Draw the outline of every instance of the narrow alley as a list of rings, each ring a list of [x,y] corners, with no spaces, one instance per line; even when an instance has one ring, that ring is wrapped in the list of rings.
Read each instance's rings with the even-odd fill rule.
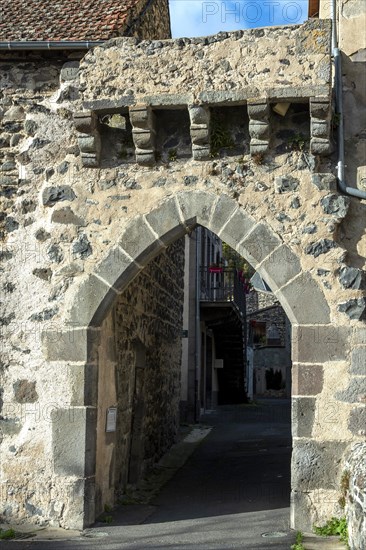
[[[182,549],[223,550],[227,549],[270,550],[288,550],[294,541],[295,534],[289,530],[290,510],[290,468],[291,446],[290,400],[280,399],[264,399],[253,405],[237,405],[223,406],[204,415],[201,424],[213,427],[208,436],[200,443],[187,461],[149,503],[121,506],[110,513],[111,523],[99,523],[84,532],[83,536],[69,536],[68,540],[43,540],[33,539],[3,543],[1,547],[19,550],[98,548],[102,545],[107,550]]]

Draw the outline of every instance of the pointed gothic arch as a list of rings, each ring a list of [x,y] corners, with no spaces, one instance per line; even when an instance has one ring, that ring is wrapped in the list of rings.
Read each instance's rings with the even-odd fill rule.
[[[72,507],[68,511],[69,525],[78,528],[91,524],[94,520],[94,480],[96,465],[96,448],[95,440],[97,396],[96,392],[98,363],[93,344],[99,338],[99,327],[116,298],[149,262],[170,244],[199,225],[211,230],[249,261],[271,287],[292,324],[292,357],[295,364],[322,363],[331,360],[335,361],[343,357],[344,351],[342,343],[347,336],[341,328],[335,329],[330,322],[330,309],[322,291],[310,273],[302,270],[301,259],[264,220],[257,220],[254,215],[247,213],[232,197],[199,190],[185,190],[167,198],[150,211],[130,219],[122,231],[118,242],[112,246],[98,264],[79,286],[61,331],[43,333],[44,352],[48,361],[65,361],[74,366],[80,380],[79,396],[72,407],[63,411],[65,417],[73,417],[73,424],[65,426],[66,435],[62,436],[62,426],[58,423],[58,435],[61,429],[61,437],[55,436],[54,447],[55,473],[65,477],[73,487],[74,495]],[[321,484],[334,488],[333,474],[327,474],[325,481],[318,479],[303,461],[302,450],[307,447],[315,454],[324,473],[333,459],[332,447],[326,443],[322,449],[311,439],[312,429],[308,415],[299,414],[301,397],[293,400],[293,425],[294,449],[292,463],[292,524],[298,528],[310,524],[306,492]],[[72,456],[64,453],[62,462],[58,458],[60,449],[77,431],[78,449],[71,448]],[[304,386],[298,393],[304,394]]]

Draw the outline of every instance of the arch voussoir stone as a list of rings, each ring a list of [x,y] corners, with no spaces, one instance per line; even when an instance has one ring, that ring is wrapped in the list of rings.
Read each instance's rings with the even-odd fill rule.
[[[238,245],[237,250],[241,255],[249,261],[254,268],[275,250],[281,243],[280,238],[275,234],[273,230],[263,223],[258,223],[244,238]]]
[[[198,224],[208,227],[211,218],[213,206],[217,200],[217,195],[212,193],[196,190],[198,191],[184,191],[177,194],[176,199],[180,208],[184,222],[188,229],[193,228]]]
[[[217,235],[219,235],[226,224],[227,224],[231,217],[238,208],[238,204],[233,199],[226,195],[221,195],[216,203],[210,220],[208,228]]]
[[[325,324],[330,323],[330,309],[322,291],[309,272],[301,273],[280,289],[275,291],[275,295],[279,300],[289,319],[292,323],[303,324],[311,324],[316,323]],[[311,307],[304,307],[304,304],[311,304]]]
[[[219,233],[219,237],[226,242],[233,248],[236,249],[239,244],[248,233],[252,229],[256,222],[251,216],[246,213],[243,209],[239,208],[230,218],[228,222],[225,224]]]
[[[138,263],[141,268],[148,264],[150,260],[154,258],[165,246],[159,239],[148,224],[143,216],[139,215],[130,221],[125,228],[119,240],[119,245],[125,253]]]
[[[83,327],[99,326],[109,308],[109,306],[117,296],[117,292],[108,282],[101,279],[93,274],[89,274],[81,283],[66,318],[66,324]]]
[[[292,251],[287,245],[282,244],[271,253],[262,263],[257,266],[257,270],[262,277],[274,292],[286,284],[301,272],[301,266],[299,258]]]
[[[161,241],[167,246],[175,240],[183,236],[187,230],[182,221],[180,215],[177,204],[173,197],[164,202],[144,216],[149,225],[158,236]]]
[[[107,256],[103,259],[94,272],[95,275],[105,281],[117,291],[121,291],[138,273],[142,268],[124,252],[120,246],[116,246],[109,250]]]

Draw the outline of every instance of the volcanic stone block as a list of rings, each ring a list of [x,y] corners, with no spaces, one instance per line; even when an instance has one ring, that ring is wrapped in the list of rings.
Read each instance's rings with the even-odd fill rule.
[[[295,437],[311,437],[313,428],[315,415],[316,399],[311,397],[297,397],[292,399],[292,435]]]
[[[67,317],[67,323],[76,326],[82,327],[93,326],[97,326],[102,319],[117,295],[116,291],[105,281],[91,274],[81,282],[77,293]]]
[[[68,409],[55,409],[51,412],[52,432],[53,466],[55,475],[84,477],[95,474],[95,451],[96,439],[95,435],[96,429],[97,410],[95,408],[77,407],[71,407]]]
[[[117,290],[119,291],[133,279],[141,269],[134,261],[129,258],[121,248],[117,246],[109,250],[107,255],[101,262],[96,269],[94,273],[105,281]]]
[[[73,201],[76,197],[75,193],[71,187],[66,185],[61,186],[53,186],[45,188],[42,194],[42,201],[43,205],[48,206],[52,206],[60,201]]]
[[[322,325],[307,325],[303,326],[299,325],[292,325],[292,358],[294,362],[305,363],[320,363],[326,361],[340,361],[347,359],[349,345],[350,329],[344,326]]]
[[[160,205],[145,216],[147,221],[162,242],[167,245],[184,235],[186,230],[180,218],[179,212],[175,200],[171,198]]]
[[[350,403],[357,403],[364,399],[366,395],[366,375],[363,376],[351,377],[348,383],[348,387],[344,390],[337,392],[335,396],[339,401]]]
[[[329,173],[315,173],[317,174],[312,174],[311,179],[312,177],[312,182],[319,190],[323,190],[336,191],[337,189],[337,182],[336,178],[333,174]]]
[[[219,236],[233,248],[235,249],[238,245],[249,232],[255,224],[255,220],[243,210],[239,208],[234,214],[229,221],[220,232]]]
[[[260,265],[258,270],[273,291],[283,286],[301,272],[301,265],[298,256],[295,255],[287,245],[282,245],[274,250]]]
[[[237,249],[239,253],[255,267],[271,253],[277,247],[282,243],[280,239],[269,227],[262,223],[258,223],[253,229],[240,243]]]
[[[98,371],[97,365],[93,364],[69,364],[68,369],[71,391],[70,405],[75,407],[86,406],[97,406]]]
[[[352,267],[346,266],[340,269],[339,276],[339,280],[344,288],[361,289],[363,288],[365,283],[366,275],[365,271]]]
[[[330,309],[322,291],[316,282],[309,273],[304,272],[284,286],[280,290],[275,292],[276,295],[280,300],[287,313],[291,322],[309,324],[316,322],[324,324],[329,323],[330,319]],[[304,304],[308,304],[308,307],[304,307]],[[288,308],[284,307],[286,302]],[[299,298],[301,295],[301,301]]]
[[[294,396],[299,395],[306,396],[319,394],[322,390],[324,381],[323,370],[323,366],[318,364],[309,365],[307,364],[293,364],[292,371],[292,391]]]
[[[142,216],[138,216],[129,222],[120,239],[119,244],[124,251],[140,265],[145,265],[162,250],[163,244],[155,235],[147,224]]]
[[[365,318],[366,308],[366,298],[354,298],[342,303],[338,304],[337,308],[340,312],[344,313],[351,319],[360,320]]]
[[[364,405],[361,405],[352,409],[349,420],[348,425],[349,430],[355,435],[364,436],[366,435],[366,409]]]
[[[208,225],[211,219],[212,209],[216,199],[216,195],[207,192],[199,191],[191,191],[189,192],[182,192],[177,194],[177,199],[182,212],[183,218],[186,224],[193,227],[198,224],[208,228]]]
[[[361,346],[353,349],[351,357],[351,374],[358,375],[366,375],[366,346]]]
[[[15,401],[19,403],[35,403],[38,399],[38,395],[36,389],[36,382],[31,382],[27,380],[23,379],[22,380],[18,380],[13,384],[14,394]]]
[[[322,198],[320,202],[323,209],[326,214],[330,214],[337,218],[342,219],[347,215],[348,209],[350,205],[350,198],[334,194],[326,196]]]
[[[343,456],[347,443],[340,441],[327,441],[321,442],[303,439],[295,440],[293,449],[291,473],[291,484],[294,490],[307,492],[313,490],[319,489],[338,490],[337,481],[340,477],[342,466]]]

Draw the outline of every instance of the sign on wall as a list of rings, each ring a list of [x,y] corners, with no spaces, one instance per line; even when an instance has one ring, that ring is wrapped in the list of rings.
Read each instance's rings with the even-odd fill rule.
[[[110,407],[107,409],[106,426],[106,432],[115,432],[116,430],[117,411],[117,407]]]

